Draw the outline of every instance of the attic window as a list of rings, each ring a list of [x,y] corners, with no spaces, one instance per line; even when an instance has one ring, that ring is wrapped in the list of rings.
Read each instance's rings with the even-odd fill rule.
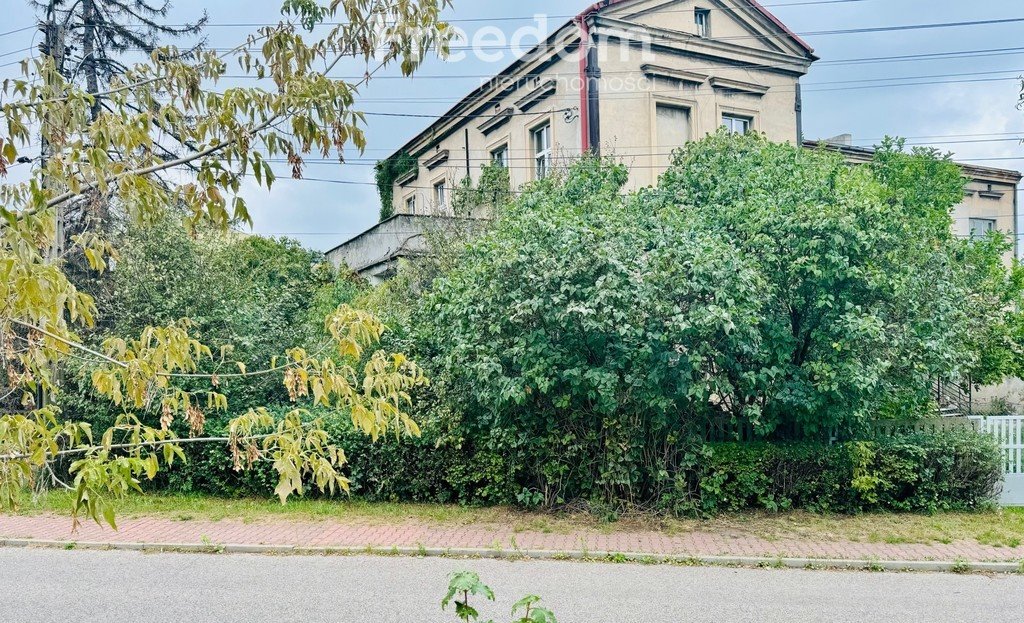
[[[698,8],[695,11],[695,21],[697,33],[697,36],[707,38],[711,36],[711,10]]]

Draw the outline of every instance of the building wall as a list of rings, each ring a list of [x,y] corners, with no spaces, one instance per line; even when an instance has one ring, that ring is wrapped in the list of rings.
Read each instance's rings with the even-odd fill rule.
[[[371,281],[375,285],[393,269],[396,258],[419,254],[428,251],[428,242],[426,236],[428,229],[422,218],[406,215],[398,215],[384,221],[369,230],[326,253],[326,258],[338,269],[346,267]]]
[[[728,0],[719,4],[711,0],[676,0],[670,4],[657,0],[651,0],[633,7],[611,10],[611,15],[653,28],[696,35],[698,30],[692,11],[698,8],[711,9],[711,33],[713,38],[741,43],[743,46],[762,51],[778,51],[780,41],[778,37],[757,37],[761,31],[752,28],[752,24],[741,17],[742,10],[737,2]],[[730,8],[734,10],[732,15],[726,11]]]
[[[689,111],[690,139],[697,140],[717,131],[722,124],[724,114],[750,119],[752,130],[765,133],[772,141],[798,143],[798,117],[796,109],[798,76],[790,73],[740,68],[733,63],[694,56],[681,51],[655,50],[648,56],[618,40],[601,43],[607,50],[602,55],[601,68],[606,88],[600,95],[601,137],[601,153],[619,157],[631,170],[629,189],[656,185],[659,176],[667,169],[673,151],[684,145],[677,142],[662,144],[658,137],[657,107],[661,105],[684,108]],[[679,81],[644,73],[643,67],[673,70],[709,77],[701,83]],[[764,95],[714,88],[712,79],[723,79],[768,88]],[[615,87],[621,83],[624,87],[616,92]]]
[[[1019,181],[1007,179],[1003,176],[987,176],[975,175],[967,187],[964,202],[957,207],[953,213],[954,223],[953,228],[956,235],[964,237],[970,236],[972,220],[979,224],[989,221],[995,221],[996,229],[1001,232],[1016,237],[1016,187]],[[1006,254],[1007,264],[1017,256],[1015,250]]]
[[[729,1],[735,12],[714,11],[711,38],[697,38],[693,10],[701,5],[695,0],[651,1],[620,4],[587,19],[589,35],[601,73],[599,81],[600,143],[601,154],[618,157],[631,168],[630,189],[653,185],[670,162],[670,153],[686,141],[658,144],[657,104],[685,107],[689,112],[691,141],[718,130],[726,113],[749,117],[753,129],[776,141],[798,142],[798,82],[815,57],[774,35],[764,36],[766,25]],[[443,120],[405,147],[418,159],[417,175],[395,184],[394,213],[409,213],[409,199],[415,199],[415,214],[450,215],[450,210],[435,197],[435,185],[445,180],[450,205],[451,191],[468,174],[475,182],[495,147],[508,144],[510,180],[514,189],[536,178],[530,131],[543,123],[551,123],[555,168],[582,154],[582,83],[579,44],[582,34],[579,25],[571,22],[552,35],[549,47],[541,46],[501,78],[454,108],[448,122]],[[553,80],[555,92],[526,110],[518,104],[533,89]],[[507,109],[513,114],[503,126],[486,133],[480,129],[492,116]],[[686,79],[666,78],[664,72],[685,72]],[[448,158],[439,164],[430,161],[446,151]],[[730,81],[741,89],[723,88],[721,81]]]
[[[399,214],[407,213],[407,202],[410,197],[416,197],[416,214],[446,215],[451,213],[448,206],[438,204],[434,197],[434,185],[443,180],[449,189],[456,187],[468,174],[475,184],[479,179],[481,168],[490,163],[492,151],[503,145],[508,147],[510,181],[513,189],[536,179],[530,141],[530,131],[545,123],[550,124],[556,166],[581,155],[581,122],[579,117],[578,62],[575,57],[557,61],[544,72],[540,78],[529,80],[526,85],[503,96],[492,99],[487,112],[469,120],[448,136],[434,143],[418,159],[418,176],[404,185],[396,183],[394,192],[395,212]],[[555,92],[524,112],[515,106],[516,101],[549,79],[555,79]],[[506,123],[486,134],[478,128],[490,119],[489,115],[508,108],[515,111]],[[449,155],[447,161],[430,170],[426,165],[430,158],[446,150]],[[467,168],[466,130],[468,130],[469,160]],[[562,112],[573,108],[571,113]]]

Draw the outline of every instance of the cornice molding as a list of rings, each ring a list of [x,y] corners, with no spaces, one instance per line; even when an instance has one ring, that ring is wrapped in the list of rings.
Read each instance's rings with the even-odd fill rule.
[[[722,78],[716,77],[712,77],[709,82],[714,89],[762,97],[769,91],[770,87],[764,85]]]
[[[441,150],[434,155],[424,160],[423,164],[427,170],[432,170],[448,161],[450,154],[449,150]]]
[[[648,77],[659,78],[683,83],[687,84],[700,85],[708,80],[709,75],[691,71],[677,69],[650,64],[645,64],[640,66],[642,73]]]
[[[510,107],[499,111],[478,126],[478,130],[486,136],[490,134],[510,121],[515,111]]]
[[[399,186],[403,186],[417,179],[419,175],[419,167],[417,167],[403,175],[395,179],[395,183]]]
[[[540,85],[515,102],[516,107],[523,111],[527,111],[535,106],[548,97],[555,94],[557,87],[557,80],[553,78],[549,78],[541,81]]]

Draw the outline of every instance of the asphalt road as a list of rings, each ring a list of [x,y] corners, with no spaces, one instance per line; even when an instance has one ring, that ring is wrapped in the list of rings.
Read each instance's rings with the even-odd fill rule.
[[[454,616],[441,613],[439,606],[451,570],[474,569],[498,594],[498,601],[484,611],[484,616],[506,623],[512,602],[527,593],[540,594],[562,623],[631,622],[858,622],[1024,622],[1024,577],[706,568],[546,562],[522,562],[374,557],[285,557],[229,555],[154,554],[121,552],[0,549],[0,622],[25,623],[172,621],[205,623],[250,622],[416,622],[455,621]]]

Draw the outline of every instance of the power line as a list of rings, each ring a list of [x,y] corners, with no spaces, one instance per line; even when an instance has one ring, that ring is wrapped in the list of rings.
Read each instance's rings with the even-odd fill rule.
[[[1010,48],[991,48],[987,49],[924,53],[884,56],[831,60],[825,59],[816,61],[814,65],[858,64],[884,62],[897,62],[907,60],[937,60],[948,57],[960,57],[971,58],[981,56],[990,56],[1016,53],[1024,50],[1021,46]]]
[[[1024,17],[1015,17],[1000,19],[901,25],[813,31],[794,33],[798,36],[822,36],[860,34],[871,34],[885,32],[902,32],[918,30],[926,30],[1020,23],[1024,21]],[[468,46],[449,46],[448,50],[457,51],[488,50],[520,50],[524,46],[504,45],[470,45]],[[712,41],[755,40],[760,40],[781,38],[789,35],[771,34],[769,35],[737,35],[722,37],[712,37]],[[206,48],[207,51],[220,52],[232,52],[235,48]],[[126,48],[122,51],[140,52],[147,51],[142,48]],[[544,47],[546,42],[540,41],[529,49]],[[579,47],[579,42],[572,42],[567,47]],[[388,47],[381,47],[380,51],[388,51]]]
[[[367,233],[366,229],[361,231],[339,231],[327,232],[323,231],[311,232],[262,232],[257,235],[291,236],[328,236],[353,235]],[[1013,217],[1013,213],[991,213],[972,216],[958,217],[951,217],[953,222],[978,219],[988,220]],[[397,231],[389,230],[387,234],[410,234],[424,233],[421,231]],[[1001,232],[1005,235],[1015,235],[1008,232]],[[311,181],[330,181],[328,180],[308,180]]]
[[[363,167],[375,167],[379,161],[373,159],[350,159],[343,162],[335,160],[322,159],[303,160],[303,165],[316,166]],[[308,177],[294,178],[287,175],[277,175],[274,183],[282,181],[311,181],[336,184],[377,186],[375,182],[366,182]],[[612,157],[620,159],[655,158],[664,158],[673,156],[674,152],[648,152],[644,153],[612,153]],[[957,158],[952,161],[956,164],[978,162],[1013,161],[1024,160],[1024,155],[1017,157],[963,158]],[[628,164],[627,167],[632,170],[664,169],[667,165],[661,164]],[[533,165],[508,165],[506,169],[514,171],[533,171]],[[492,162],[491,158],[478,158],[470,157],[469,162],[482,165]],[[405,185],[401,188],[413,190],[433,190],[434,187]],[[509,161],[533,162],[534,157],[508,157]],[[291,164],[285,159],[278,159],[265,159],[265,161],[274,164]],[[459,162],[465,162],[466,158],[459,158]]]
[[[829,65],[849,65],[914,61],[944,60],[950,58],[978,58],[982,57],[1010,55],[1024,51],[1024,47],[1012,47],[1010,48],[998,48],[899,55],[826,60],[819,60],[814,64],[818,66]],[[411,78],[422,80],[445,80],[479,78],[494,78],[495,74],[431,75],[417,74]],[[783,66],[779,64],[748,64],[734,66],[734,68],[761,69]],[[246,74],[227,74],[222,78],[239,79],[259,79],[255,76]],[[377,76],[376,80],[409,79],[404,76]],[[627,71],[603,71],[604,75],[636,73]],[[21,50],[0,54],[2,56],[32,50],[31,46]],[[720,68],[719,64],[714,66],[690,68],[695,70]],[[362,76],[339,76],[334,79],[358,79]],[[0,64],[0,68],[20,64],[20,60],[10,63]]]
[[[38,24],[32,24],[34,25],[27,26],[13,30],[8,31],[0,33],[0,37],[6,36],[38,28]]]
[[[890,138],[899,138],[907,141],[909,146],[919,145],[946,144],[946,141],[929,141],[914,143],[909,141],[922,141],[926,139],[965,138],[987,137],[979,143],[994,139],[990,137],[1019,137],[1024,141],[1024,129],[1016,131],[1004,132],[983,132],[951,134],[902,135],[898,133],[893,133],[886,136],[863,138],[859,138],[857,142],[870,144]],[[650,145],[615,145],[616,149],[647,149]],[[19,149],[27,149],[37,146],[35,142],[18,143]],[[394,152],[389,148],[372,148],[368,147],[363,152],[383,151]],[[515,148],[510,147],[509,151],[531,151],[531,148]],[[998,140],[1018,140],[1018,138]]]
[[[10,51],[2,53],[0,53],[0,57],[3,57],[30,51],[34,48],[30,46],[25,48],[17,50]]]
[[[875,84],[853,84],[849,86],[812,89],[800,89],[804,93],[811,93],[905,87],[997,82],[1016,81],[1018,77],[1002,77],[998,78],[988,78],[949,80],[927,80],[914,82]],[[360,102],[368,103],[399,104],[413,103],[418,104],[459,104],[465,99],[410,97],[386,97],[382,98],[361,98]],[[679,93],[678,89],[661,89],[619,93],[610,92],[602,94],[602,99],[631,99],[644,98],[650,94],[666,94]],[[796,88],[772,87],[774,93],[788,93],[795,92]],[[687,97],[716,97],[715,93],[687,93]],[[399,113],[388,113],[397,116],[424,116],[430,118],[439,118],[444,115],[399,115]],[[482,115],[447,115],[452,118],[459,117],[477,118]],[[862,80],[854,81],[837,81],[836,84],[865,82]],[[890,79],[913,80],[917,79],[913,77]],[[1016,71],[998,72],[999,73],[1016,73]]]
[[[392,117],[424,118],[437,119],[463,118],[482,119],[517,116],[536,116],[536,112],[507,112],[503,114],[463,115],[436,115],[416,113],[398,113],[384,112],[362,111],[362,114],[369,116]],[[550,110],[550,114],[566,113],[574,109],[571,108]]]
[[[855,65],[884,62],[943,60],[950,58],[977,58],[987,56],[1015,55],[1024,51],[1023,47],[970,50],[952,52],[853,58],[815,61],[815,66],[830,65]],[[497,78],[498,74],[491,73],[487,74],[459,74],[455,75],[435,74],[414,74],[410,76],[377,76],[374,80],[431,80],[480,79]],[[748,69],[761,70],[788,66],[789,63],[777,64],[731,64],[727,66],[732,69]],[[602,70],[602,75],[634,75],[636,70]],[[226,74],[221,78],[232,79],[248,79],[259,80],[258,76],[247,74]],[[688,70],[695,71],[721,69],[723,64],[689,67]],[[576,77],[579,73],[546,73],[545,76],[559,76]],[[332,79],[351,80],[359,79],[363,76],[337,76]]]
[[[528,16],[505,16],[461,18],[457,17],[448,19],[442,18],[438,20],[447,23],[481,23],[536,20],[537,14]],[[826,5],[847,4],[864,2],[869,0],[812,0],[807,2],[761,3],[761,7],[768,8],[796,7]],[[277,26],[281,22],[213,22],[203,25],[207,27],[242,27],[247,28]],[[567,15],[557,15],[543,14],[543,16],[550,19],[565,20],[576,18],[577,14]],[[662,13],[691,13],[693,9],[668,9],[660,11]],[[320,26],[331,26],[344,25],[346,22],[322,22]],[[730,10],[710,7],[704,10],[716,12],[731,12]],[[173,24],[168,26],[182,27],[186,24]]]
[[[812,84],[842,84],[851,86],[816,88],[799,88],[804,93],[810,93],[885,88],[1013,81],[1020,80],[1018,76],[1013,76],[951,80],[929,80],[930,76],[904,76],[900,77],[862,79],[825,82]],[[456,104],[466,101],[466,97],[457,99],[445,98],[405,97],[386,97],[382,98],[361,98],[359,102],[368,103],[399,104],[411,103]],[[469,114],[448,114],[434,115],[423,113],[402,113],[386,111],[361,111],[367,115],[421,118],[484,118],[489,115]],[[648,89],[628,92],[608,92],[602,95],[602,99],[640,99],[652,94],[671,94],[678,93],[680,89]],[[991,72],[975,72],[949,75],[1017,74],[1021,70],[1003,70]],[[788,93],[795,92],[797,87],[770,86],[775,93]],[[687,97],[718,97],[713,93],[687,93]],[[912,80],[916,82],[887,82],[879,84],[863,84],[871,82],[896,81],[897,80]],[[487,103],[481,101],[477,105],[482,106]],[[553,112],[564,112],[564,108]]]
[[[318,166],[363,167],[375,167],[379,161],[372,159],[350,159],[343,162],[335,160],[303,160],[303,165]],[[953,160],[954,164],[977,162],[1017,161],[1024,160],[1024,154],[1016,157],[960,158]],[[610,155],[619,159],[660,158],[671,157],[675,152],[664,152],[662,153],[641,153],[619,154],[611,153]],[[665,164],[628,164],[627,167],[631,169],[660,169],[665,168]],[[507,165],[506,169],[518,171],[533,171],[533,165]],[[471,157],[469,162],[481,165],[491,162],[491,158],[475,158]],[[534,157],[509,157],[509,161],[533,162]],[[278,159],[265,159],[265,161],[275,164],[291,164],[285,159]],[[459,164],[464,163],[466,158],[458,158]],[[295,178],[280,176],[278,180]],[[404,188],[420,188],[413,186],[404,186]],[[426,191],[432,188],[421,187]]]
[[[942,74],[934,74],[918,76],[907,76],[880,78],[875,78],[853,79],[833,81],[810,82],[802,83],[806,86],[812,87],[819,85],[848,84],[866,82],[929,79],[969,76],[976,76],[991,75],[1013,73],[1018,73],[1022,70],[997,70],[981,72],[976,71]]]

